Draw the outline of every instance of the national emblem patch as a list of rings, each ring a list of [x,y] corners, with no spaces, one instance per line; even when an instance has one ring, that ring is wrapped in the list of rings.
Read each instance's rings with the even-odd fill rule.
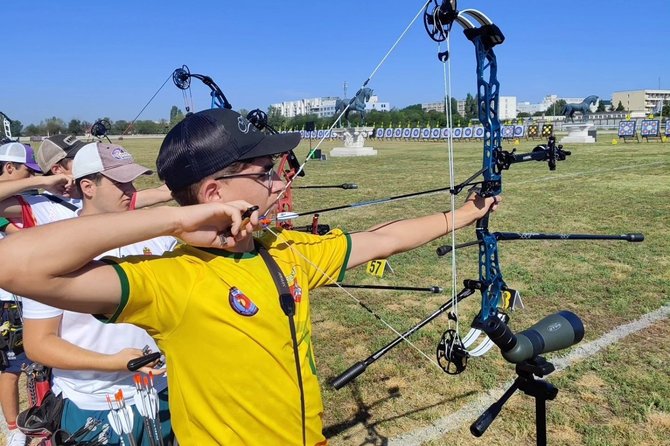
[[[235,287],[231,287],[229,294],[229,302],[232,309],[236,312],[241,315],[250,317],[256,314],[259,310],[257,306],[241,291]]]

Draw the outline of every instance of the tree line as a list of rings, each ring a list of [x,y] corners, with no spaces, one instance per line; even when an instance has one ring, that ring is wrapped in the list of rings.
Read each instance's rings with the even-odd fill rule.
[[[86,120],[72,119],[66,124],[64,120],[55,116],[41,120],[38,124],[30,124],[24,127],[20,120],[13,120],[11,123],[11,132],[13,137],[24,136],[47,136],[57,134],[69,134],[79,136],[88,135],[93,124],[94,123]],[[120,120],[114,121],[107,117],[103,117],[99,119],[109,125],[108,129],[108,133],[112,135],[137,134],[165,134],[177,123],[183,119],[184,115],[183,111],[176,106],[172,106],[170,112],[170,120],[162,119],[158,121],[148,120],[137,120],[133,122],[125,120]],[[4,129],[0,127],[0,132],[4,137]]]
[[[421,104],[416,104],[400,109],[394,109],[384,112],[373,110],[367,112],[365,125],[375,127],[429,127],[447,127],[447,120],[444,109],[440,111],[433,110],[427,111],[422,108]],[[337,115],[330,117],[320,117],[315,114],[300,115],[289,118],[282,115],[279,109],[269,106],[268,121],[277,130],[303,130],[308,122],[313,122],[316,129],[329,128],[335,122]],[[464,116],[458,113],[457,99],[452,98],[450,102],[450,109],[454,126],[462,126],[477,118],[477,106],[476,101],[472,95],[468,94],[465,103],[465,111]],[[349,120],[351,125],[361,125],[361,119],[359,113],[350,113]]]

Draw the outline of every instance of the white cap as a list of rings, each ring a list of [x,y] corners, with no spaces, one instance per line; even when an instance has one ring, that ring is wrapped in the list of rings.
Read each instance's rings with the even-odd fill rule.
[[[0,161],[14,162],[21,163],[26,163],[26,150],[24,145],[17,142],[11,142],[0,146]]]
[[[135,163],[130,153],[120,146],[112,144],[106,144],[97,142],[87,144],[78,151],[74,158],[72,169],[74,178],[77,179],[95,173],[100,173],[112,180],[122,183],[130,182],[144,174],[152,174],[151,170]]]

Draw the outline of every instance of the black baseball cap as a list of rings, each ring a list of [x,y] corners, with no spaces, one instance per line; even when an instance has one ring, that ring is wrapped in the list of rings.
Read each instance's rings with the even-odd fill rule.
[[[186,117],[168,132],[160,148],[156,164],[159,178],[164,181],[170,190],[175,191],[193,184],[208,176],[213,174],[238,161],[288,152],[297,146],[300,140],[300,133],[266,134],[260,131],[249,121],[238,113],[228,109],[215,108],[197,112]]]

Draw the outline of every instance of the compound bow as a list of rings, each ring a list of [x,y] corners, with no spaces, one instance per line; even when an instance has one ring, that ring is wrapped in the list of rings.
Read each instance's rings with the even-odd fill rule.
[[[476,241],[456,246],[452,233],[452,245],[438,248],[438,256],[451,252],[453,257],[457,248],[479,245],[479,280],[463,280],[464,288],[457,294],[453,291],[452,299],[422,321],[364,360],[356,363],[332,381],[333,386],[339,389],[365,371],[367,367],[442,313],[450,310],[449,319],[458,323],[457,303],[479,290],[481,294],[481,309],[472,322],[470,331],[462,338],[457,328],[446,330],[438,344],[436,353],[438,362],[442,369],[449,374],[458,374],[465,370],[468,358],[483,355],[495,345],[505,349],[514,335],[507,325],[509,318],[507,312],[520,302],[518,292],[508,287],[503,278],[498,255],[498,240],[544,240],[548,239],[569,240],[623,240],[637,243],[644,239],[643,234],[605,235],[519,233],[490,233],[489,228],[489,213],[476,223]],[[476,186],[478,194],[484,197],[494,197],[502,193],[502,172],[513,164],[529,161],[546,161],[550,170],[555,170],[557,161],[564,161],[570,152],[557,145],[552,134],[547,144],[535,147],[532,152],[520,154],[503,150],[501,125],[498,114],[499,94],[499,83],[497,77],[497,61],[493,48],[504,42],[504,36],[498,27],[484,14],[474,9],[457,10],[456,0],[431,0],[426,3],[423,14],[424,26],[430,38],[437,42],[444,42],[448,37],[454,23],[458,23],[464,30],[465,37],[474,44],[476,58],[478,119],[484,128],[482,168],[463,182],[449,187],[452,197],[469,187]],[[448,51],[438,53],[439,60],[446,64],[449,57]],[[485,338],[477,345],[472,347],[483,332]],[[453,274],[455,274],[455,258],[452,258]],[[481,176],[482,181],[474,181]]]

